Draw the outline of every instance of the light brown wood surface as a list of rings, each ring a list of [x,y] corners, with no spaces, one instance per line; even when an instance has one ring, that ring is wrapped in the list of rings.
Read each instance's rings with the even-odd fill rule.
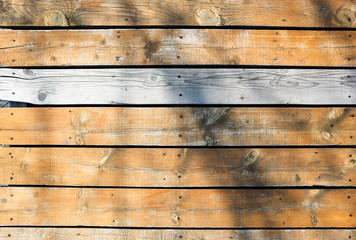
[[[323,66],[356,66],[356,34],[352,31],[317,31],[283,30],[249,30],[227,29],[109,29],[105,30],[0,30],[0,65],[9,66],[54,66],[83,65],[91,66],[95,65],[184,65],[188,64],[197,65],[211,64],[224,65],[268,65]]]
[[[304,189],[246,189],[242,190],[222,189],[132,189],[63,188],[39,188],[7,187],[0,189],[2,215],[0,215],[0,225],[69,226],[102,226],[125,227],[175,227],[234,228],[271,228],[278,227],[282,228],[301,227],[356,227],[356,206],[355,202],[356,194],[356,189]]]
[[[215,187],[258,186],[356,186],[356,150],[352,148],[332,149],[317,148],[297,149],[284,148],[270,149],[191,149],[137,148],[0,148],[0,185],[61,185],[82,186],[169,187]]]
[[[87,26],[114,25],[134,26],[138,25],[153,26],[161,25],[170,26],[254,26],[277,26],[300,27],[355,27],[355,3],[351,0],[263,0],[238,1],[234,0],[220,0],[208,1],[196,0],[192,1],[186,0],[127,0],[123,1],[115,0],[83,0],[79,1],[59,0],[48,1],[44,0],[31,1],[23,0],[1,0],[0,5],[0,26]]]
[[[24,108],[0,109],[0,144],[9,145],[132,145],[169,146],[235,146],[286,145],[356,145],[356,109],[352,107],[344,108],[339,107],[311,108],[259,108],[255,107],[207,108],[174,107],[170,108],[162,107],[139,108],[135,107],[95,107],[51,108],[46,107],[42,108]]]
[[[79,240],[115,240],[119,239],[126,240],[158,239],[165,240],[179,239],[188,240],[199,240],[203,239],[208,240],[226,240],[237,239],[262,240],[273,240],[277,239],[282,240],[298,239],[309,240],[348,240],[356,235],[356,230],[186,230],[182,229],[172,230],[161,229],[163,230],[135,229],[97,229],[81,228],[77,229],[69,228],[0,228],[0,237],[4,239],[19,239],[66,240],[70,239]]]

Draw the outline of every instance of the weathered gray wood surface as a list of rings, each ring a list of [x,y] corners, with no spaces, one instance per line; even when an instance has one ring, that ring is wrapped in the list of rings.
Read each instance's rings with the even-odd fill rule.
[[[21,69],[1,68],[0,73],[0,99],[38,104],[356,104],[356,71],[351,69],[347,70],[317,69],[195,69],[186,68],[182,69],[136,69],[130,68],[120,69]]]

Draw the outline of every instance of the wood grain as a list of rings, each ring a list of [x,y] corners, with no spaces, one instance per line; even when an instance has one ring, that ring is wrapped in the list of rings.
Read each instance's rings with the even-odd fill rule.
[[[256,186],[356,186],[356,150],[352,148],[332,149],[288,149],[204,149],[128,148],[0,148],[0,185],[68,185],[73,186],[158,187],[221,187]]]
[[[192,227],[219,228],[238,227],[271,228],[278,227],[282,228],[299,227],[356,227],[356,219],[353,215],[356,211],[355,197],[356,199],[356,189],[314,189],[310,190],[290,189],[253,189],[243,190],[221,189],[128,189],[66,188],[41,188],[7,187],[0,190],[2,212],[0,219],[0,225],[67,226],[102,226],[125,227]]]
[[[143,230],[133,229],[102,229],[80,228],[76,229],[70,228],[24,228],[18,227],[16,228],[0,228],[0,237],[5,239],[10,237],[15,240],[19,239],[48,240],[56,239],[57,240],[66,240],[68,239],[81,240],[85,239],[90,240],[124,240],[128,239],[132,240],[153,239],[171,240],[172,239],[186,239],[225,240],[238,239],[261,240],[273,240],[277,239],[282,240],[294,239],[313,240],[348,240],[356,235],[356,230],[183,230],[185,229],[169,230],[165,229],[159,230],[151,230],[147,229]]]
[[[121,107],[53,108],[0,108],[0,144],[13,145],[130,145],[171,146],[228,146],[305,145],[356,145],[356,109],[352,107],[346,108],[265,108],[247,107],[241,108],[231,107],[197,108],[181,107],[169,108],[157,107],[153,108]]]
[[[79,1],[59,0],[48,1],[44,0],[33,1],[19,0],[1,0],[0,5],[0,26],[92,26],[109,25],[138,26],[136,25],[153,26],[161,25],[172,26],[267,26],[304,27],[356,27],[355,15],[356,7],[352,1],[344,0],[300,0],[296,1],[288,0],[255,0],[245,1],[223,0],[206,1],[196,0],[143,0],[139,1],[129,0],[122,1],[114,0],[83,0]]]
[[[355,94],[356,82],[356,70],[319,69],[222,69],[218,68],[200,69],[189,68],[177,69],[156,68],[152,69],[142,68],[133,69],[129,68],[111,69],[28,69],[0,68],[0,99],[38,104],[143,104],[263,104],[356,104],[356,97],[348,97]]]
[[[286,66],[290,65],[301,66],[356,66],[356,34],[352,31],[308,31],[286,30],[249,30],[227,29],[109,29],[105,30],[0,30],[0,65],[9,66],[52,66],[85,65],[89,66],[98,65],[110,66],[123,65],[202,65],[206,64],[227,65],[274,65]]]

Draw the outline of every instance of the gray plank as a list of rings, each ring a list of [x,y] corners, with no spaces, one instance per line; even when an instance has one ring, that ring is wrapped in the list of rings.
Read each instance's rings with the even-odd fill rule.
[[[139,69],[126,68],[122,69],[21,69],[1,68],[0,73],[0,99],[4,100],[40,104],[52,104],[56,105],[67,104],[185,104],[340,104],[356,104],[356,70],[350,69],[337,70],[333,69],[218,69],[211,68],[207,69],[165,69],[161,68]]]

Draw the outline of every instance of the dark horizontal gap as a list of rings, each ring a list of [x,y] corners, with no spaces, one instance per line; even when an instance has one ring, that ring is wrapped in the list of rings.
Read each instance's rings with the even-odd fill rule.
[[[0,143],[0,145],[7,145],[12,148],[26,148],[30,147],[35,148],[90,148],[132,148],[163,149],[180,149],[184,148],[191,149],[248,149],[252,148],[257,149],[271,149],[269,148],[278,149],[301,149],[305,148],[306,149],[323,148],[327,149],[336,148],[348,148],[352,149],[356,148],[356,145],[295,145],[297,146],[291,145],[285,145],[281,146],[275,145],[264,145],[260,146],[256,145],[246,146],[167,146],[157,145],[153,146],[149,145],[94,145],[33,145],[29,144],[23,145],[11,145]]]
[[[187,29],[231,29],[242,30],[246,29],[251,30],[287,30],[310,31],[310,30],[317,31],[356,31],[356,28],[336,27],[332,27],[328,28],[322,27],[310,27],[274,26],[250,26],[238,25],[230,26],[232,25],[222,26],[206,26],[184,25],[129,25],[103,25],[89,26],[85,25],[83,26],[66,26],[62,27],[56,26],[51,27],[41,26],[1,26],[2,29],[21,30],[84,30],[96,30],[101,29],[105,30],[110,29],[150,29],[148,30],[157,29],[180,29],[178,30]]]
[[[86,226],[82,225],[74,226],[45,226],[23,225],[15,225],[7,226],[1,225],[0,228],[60,228],[83,229],[87,228],[100,229],[124,229],[131,230],[129,229],[136,230],[351,230],[356,231],[354,228],[331,227],[327,227],[323,228],[319,227],[301,228],[292,227],[278,228],[256,228],[252,227],[248,228],[244,227],[245,228],[203,228],[199,227],[195,228],[189,227],[137,227],[120,227],[114,226],[116,227],[104,226]]]
[[[25,185],[10,184],[6,185],[0,185],[0,187],[7,188],[5,187],[20,188],[60,188],[83,189],[81,188],[88,189],[148,189],[152,190],[156,189],[179,190],[212,190],[210,189],[219,190],[277,190],[282,189],[284,190],[293,189],[297,190],[298,189],[302,190],[307,189],[324,189],[328,190],[339,189],[348,189],[352,190],[356,189],[356,186],[326,186],[322,185],[302,186],[223,186],[215,187],[217,186],[208,187],[210,186],[204,187],[199,186],[195,187],[153,187],[121,186],[88,186],[82,185],[84,186],[74,185]]]
[[[168,68],[173,69],[203,69],[207,68],[212,69],[220,69],[224,68],[229,69],[286,69],[334,69],[341,70],[339,69],[352,70],[356,70],[356,66],[305,66],[283,65],[241,65],[207,64],[200,64],[194,65],[190,64],[172,65],[166,64],[168,65],[71,65],[49,66],[12,66],[0,65],[0,68],[25,69],[121,69],[125,68],[134,69],[139,69],[139,68],[143,69],[147,68],[158,69],[164,69]]]
[[[261,104],[205,104],[76,104],[70,105],[66,104],[62,105],[54,104],[39,105],[33,104],[26,104],[26,107],[41,108],[45,108],[49,107],[54,108],[72,108],[97,107],[101,108],[103,107],[120,108],[124,107],[131,108],[180,108],[184,107],[191,108],[210,108],[214,107],[216,108],[220,107],[241,108],[301,108],[321,108],[342,107],[356,107],[356,104],[346,104],[348,105],[342,104],[339,105],[335,104],[327,104],[323,105],[317,104],[268,104],[265,105]]]

